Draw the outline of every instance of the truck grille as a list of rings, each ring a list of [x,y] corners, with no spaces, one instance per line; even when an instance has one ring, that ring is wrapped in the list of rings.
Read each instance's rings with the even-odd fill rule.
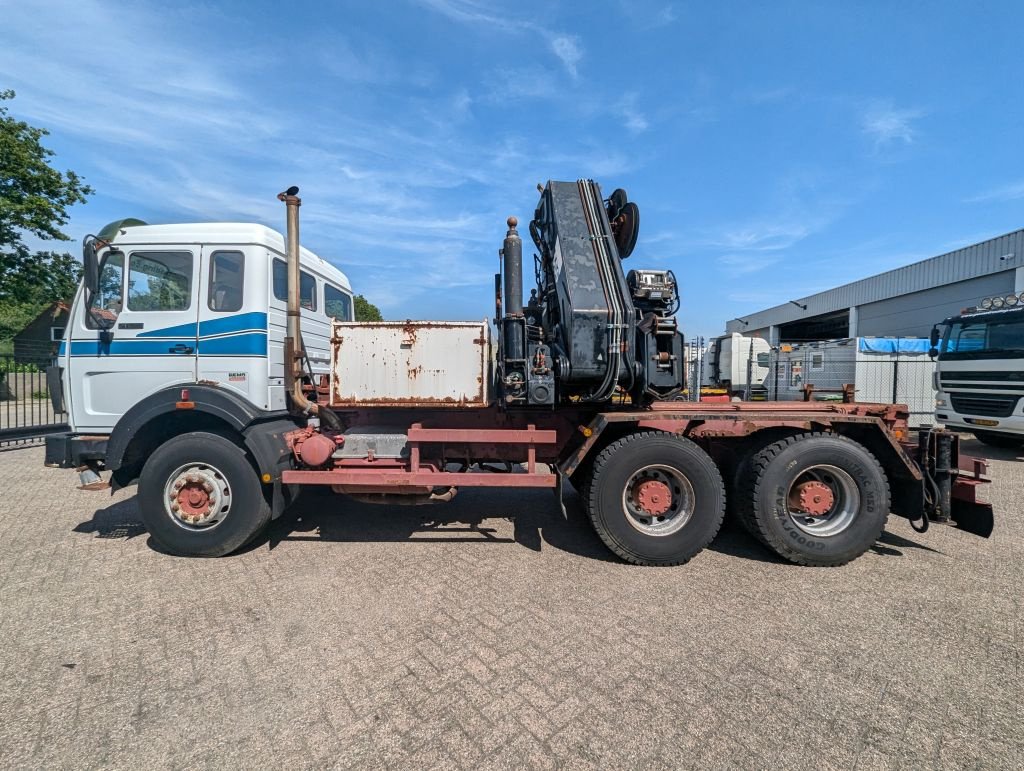
[[[961,414],[995,417],[1008,417],[1013,414],[1020,397],[1015,395],[981,394],[962,394],[950,393],[951,403],[955,411]]]

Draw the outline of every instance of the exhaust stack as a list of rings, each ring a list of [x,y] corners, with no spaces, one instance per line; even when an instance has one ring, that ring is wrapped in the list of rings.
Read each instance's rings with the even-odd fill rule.
[[[320,417],[325,426],[333,430],[343,430],[340,421],[334,413],[322,406],[308,400],[302,390],[303,362],[305,355],[301,332],[299,210],[302,200],[298,197],[299,187],[292,186],[277,196],[279,200],[285,203],[287,215],[286,223],[287,279],[287,324],[284,345],[285,371],[285,388],[290,410],[301,415],[314,415]]]

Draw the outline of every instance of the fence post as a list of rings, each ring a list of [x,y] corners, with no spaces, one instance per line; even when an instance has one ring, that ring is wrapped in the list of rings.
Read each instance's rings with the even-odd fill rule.
[[[778,401],[779,366],[779,351],[778,347],[773,347],[772,350],[773,372],[773,388],[772,401]]]
[[[752,383],[754,348],[753,337],[751,337],[746,372],[746,384],[744,394],[744,401],[750,401],[752,390]]]
[[[898,387],[899,365],[900,338],[896,337],[896,346],[895,357],[893,361],[892,401],[891,399],[891,404],[896,404],[898,401]]]

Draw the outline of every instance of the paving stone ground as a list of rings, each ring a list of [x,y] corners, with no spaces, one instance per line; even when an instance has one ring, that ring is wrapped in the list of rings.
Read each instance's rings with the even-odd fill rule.
[[[922,536],[894,517],[879,543],[861,559],[841,569],[802,568],[779,562],[733,525],[686,567],[643,569],[614,561],[587,525],[574,498],[564,520],[549,491],[465,492],[444,506],[381,508],[311,493],[248,552],[217,560],[179,559],[157,552],[140,524],[133,492],[79,493],[73,472],[44,469],[41,448],[0,451],[0,765],[7,768],[378,767],[432,768],[1020,768],[1024,763],[1022,633],[1024,459],[969,443],[964,448],[994,459],[989,497],[997,506],[997,531],[988,541],[941,526]]]

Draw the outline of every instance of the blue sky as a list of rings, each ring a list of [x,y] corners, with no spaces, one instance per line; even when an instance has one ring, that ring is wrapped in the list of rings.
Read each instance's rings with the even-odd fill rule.
[[[0,88],[15,88],[14,115],[49,128],[58,167],[76,169],[98,190],[87,205],[75,208],[69,232],[77,239],[113,219],[134,215],[150,222],[253,220],[281,229],[284,212],[273,196],[292,183],[303,189],[303,243],[337,264],[389,318],[482,318],[492,311],[493,275],[507,215],[530,218],[539,181],[593,176],[607,192],[623,186],[642,209],[641,241],[627,267],[673,267],[682,284],[684,331],[716,335],[729,319],[1024,226],[1020,31],[1024,28],[1024,6],[1018,3],[786,3],[553,2],[502,4],[476,0],[427,0],[377,3],[223,3],[147,5],[88,0],[64,3],[1,1]]]

